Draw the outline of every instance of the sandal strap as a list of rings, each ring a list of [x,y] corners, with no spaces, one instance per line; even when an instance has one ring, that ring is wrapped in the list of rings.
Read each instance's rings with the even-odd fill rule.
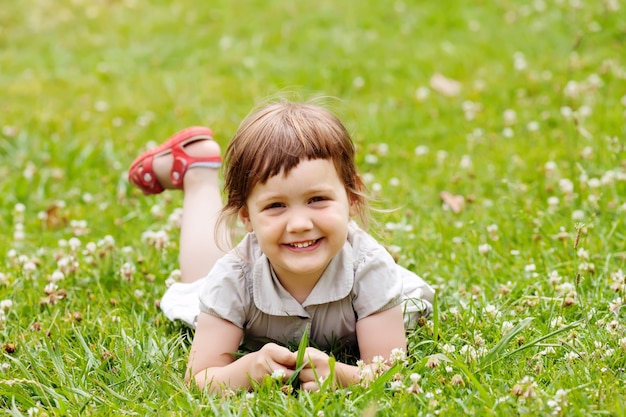
[[[172,147],[173,164],[170,174],[170,178],[173,184],[182,189],[183,179],[187,170],[188,169],[194,166],[205,166],[215,168],[219,168],[221,165],[221,156],[217,155],[211,156],[205,156],[195,157],[188,154],[184,151],[184,146],[199,140],[213,140],[212,137],[206,134],[201,134],[189,138],[184,141],[179,143]]]
[[[129,173],[133,183],[139,185],[139,188],[150,193],[155,194],[161,193],[165,190],[157,180],[156,175],[154,175],[152,167],[153,157],[154,156],[150,155],[143,160],[141,165],[137,167]]]

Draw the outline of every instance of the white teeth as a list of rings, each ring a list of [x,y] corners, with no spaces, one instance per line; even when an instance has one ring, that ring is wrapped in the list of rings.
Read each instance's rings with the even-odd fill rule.
[[[312,241],[296,243],[290,245],[299,248],[304,248],[309,246],[315,243],[316,241],[314,240],[310,240]]]

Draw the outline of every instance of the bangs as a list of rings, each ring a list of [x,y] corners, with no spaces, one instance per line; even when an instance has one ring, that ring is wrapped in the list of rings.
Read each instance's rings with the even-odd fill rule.
[[[254,146],[242,153],[242,165],[248,167],[247,175],[248,179],[248,191],[258,183],[264,183],[271,177],[279,174],[286,175],[303,160],[324,159],[332,160],[335,166],[341,165],[343,160],[351,160],[354,154],[354,147],[345,128],[330,112],[320,108],[305,106],[281,107],[274,112],[271,105],[269,111],[261,113],[242,135],[249,136],[248,146]]]

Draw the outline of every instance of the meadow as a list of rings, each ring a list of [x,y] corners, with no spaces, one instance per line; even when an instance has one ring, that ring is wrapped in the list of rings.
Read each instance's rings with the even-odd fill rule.
[[[0,416],[156,415],[286,416],[626,415],[626,4],[618,0],[589,0],[305,1],[26,0],[2,3],[0,19]],[[358,163],[374,202],[371,231],[400,262],[429,281],[437,290],[435,313],[408,334],[407,357],[370,384],[306,393],[269,381],[257,390],[218,397],[187,387],[183,377],[192,331],[163,317],[157,305],[168,281],[176,278],[181,192],[147,197],[127,184],[127,168],[137,154],[188,125],[208,125],[223,147],[252,108],[277,94],[306,99],[323,95],[352,132],[358,151]]]

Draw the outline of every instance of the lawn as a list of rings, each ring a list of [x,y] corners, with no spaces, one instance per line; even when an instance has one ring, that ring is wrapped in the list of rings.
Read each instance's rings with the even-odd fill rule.
[[[22,416],[137,415],[301,416],[606,415],[626,415],[626,4],[618,0],[582,0],[314,1],[23,0],[2,4],[0,21],[0,415]],[[236,392],[223,399],[186,387],[183,377],[192,332],[162,316],[157,303],[177,268],[179,192],[147,197],[127,184],[126,169],[138,153],[188,125],[209,125],[224,147],[248,111],[277,94],[302,99],[323,96],[352,132],[359,154],[358,163],[374,202],[371,231],[405,267],[426,278],[437,290],[436,312],[408,335],[408,356],[370,385],[311,393],[293,391],[269,380],[254,393]],[[159,232],[165,242],[164,248],[150,243],[147,232]]]

